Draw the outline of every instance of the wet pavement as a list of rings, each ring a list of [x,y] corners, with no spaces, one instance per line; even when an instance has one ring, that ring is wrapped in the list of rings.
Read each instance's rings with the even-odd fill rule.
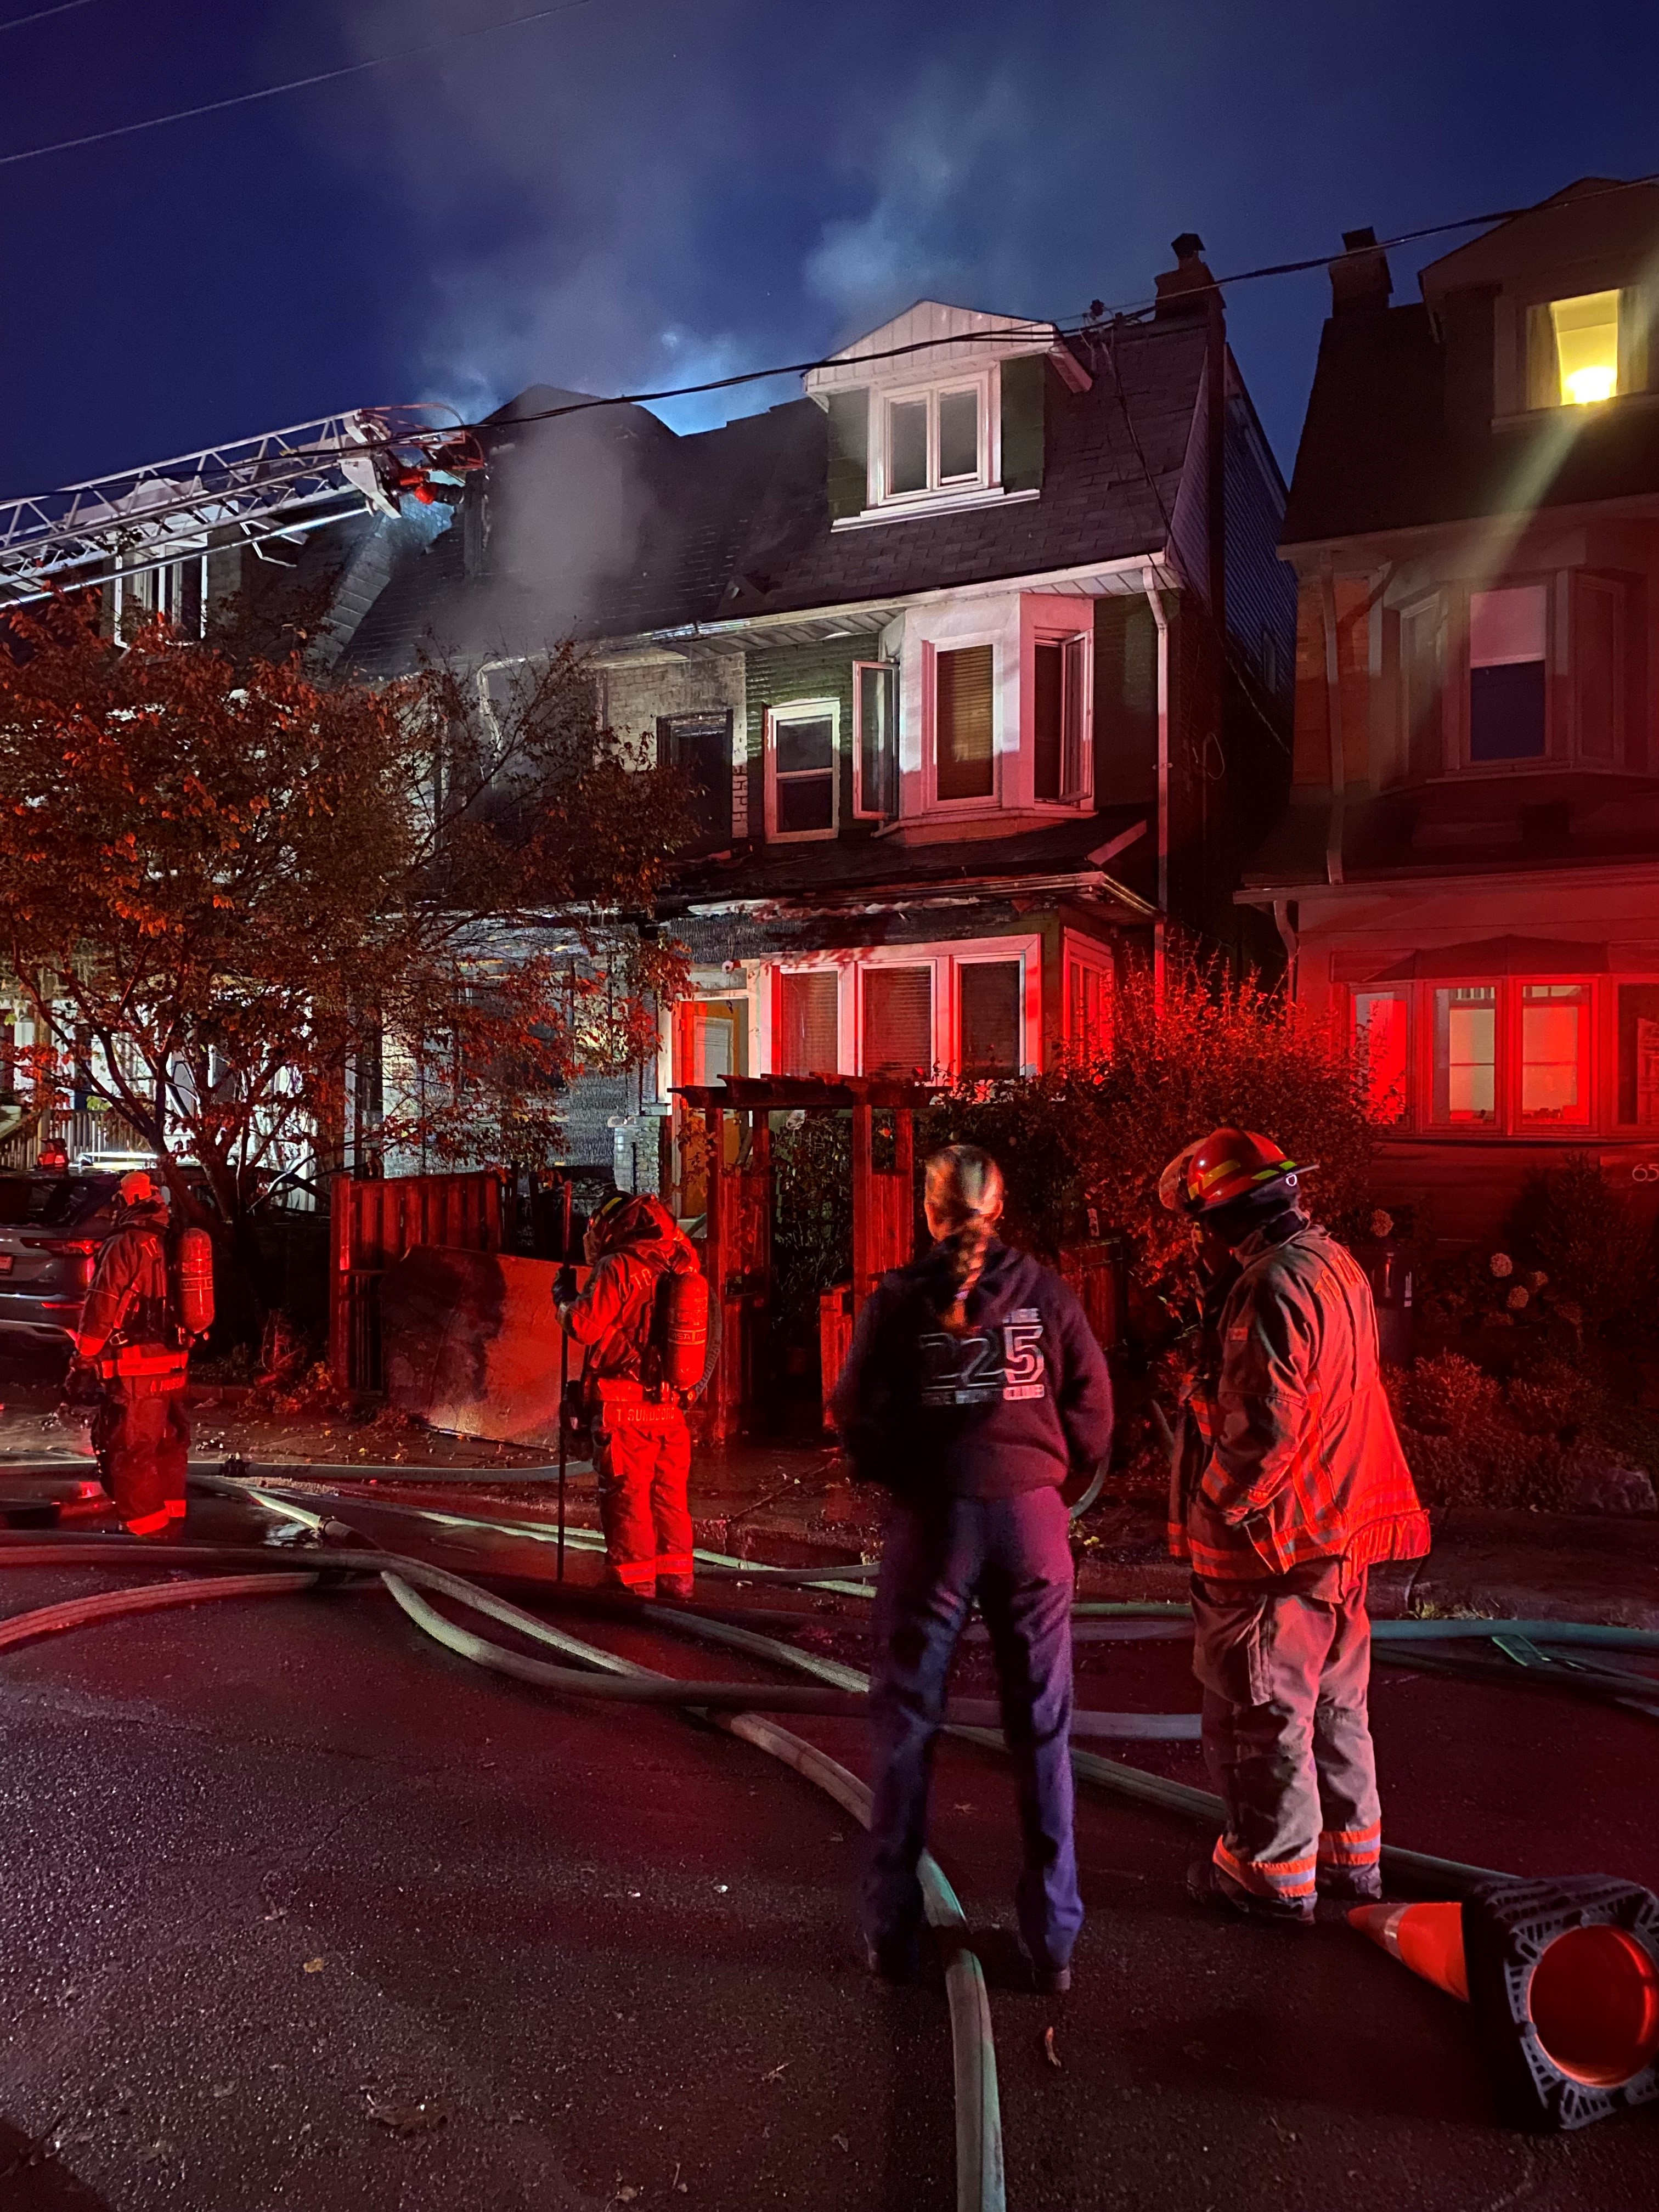
[[[471,1668],[422,1639],[380,1594],[341,1591],[226,1604],[103,1625],[0,1655],[0,1807],[8,1879],[0,1893],[0,2207],[537,2208],[639,2206],[947,2208],[954,2202],[951,2045],[942,1990],[872,1987],[854,1958],[857,1829],[831,1802],[751,1747],[666,1712],[583,1708]],[[1632,2212],[1659,2201],[1659,2105],[1558,2140],[1519,2136],[1497,2118],[1463,2008],[1336,1924],[1304,1936],[1209,1922],[1186,1906],[1181,1877],[1204,1832],[1178,1819],[1080,1791],[1079,1844],[1089,1914],[1070,1998],[1045,2002],[1018,1990],[1009,1958],[1013,1838],[1008,1777],[998,1759],[949,1745],[937,1767],[936,1844],[979,1938],[992,1989],[1011,2208],[1399,2208]],[[1607,1871],[1659,1887],[1659,1725],[1631,1713],[1379,1668],[1374,1705],[1392,1839],[1526,1874]],[[1085,1646],[1081,1701],[1096,1707],[1191,1710],[1197,1701],[1182,1645]],[[580,1620],[576,1632],[666,1672],[743,1676],[747,1663],[641,1627]],[[0,1568],[0,1612],[13,1613],[114,1582],[93,1568]],[[765,1601],[821,1612],[812,1644],[860,1661],[859,1621],[771,1591]],[[1140,1744],[1125,1755],[1187,1782],[1204,1781],[1194,1748]],[[862,1771],[859,1723],[791,1723]],[[244,1508],[192,1507],[192,1534],[250,1534]],[[982,1686],[983,1648],[968,1649],[959,1687]],[[383,1541],[410,1534],[385,1508],[372,1516]]]

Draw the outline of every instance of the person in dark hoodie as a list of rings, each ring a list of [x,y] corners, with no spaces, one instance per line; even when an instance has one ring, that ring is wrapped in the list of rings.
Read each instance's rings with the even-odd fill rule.
[[[1082,1920],[1073,1834],[1071,1608],[1073,1574],[1062,1484],[1069,1471],[1091,1470],[1110,1449],[1113,1406],[1106,1363],[1078,1299],[1056,1274],[996,1238],[1004,1187],[997,1163],[975,1146],[952,1146],[927,1162],[924,1201],[933,1248],[917,1262],[884,1276],[864,1306],[831,1407],[836,1426],[859,1474],[893,1492],[872,1626],[873,1806],[863,1900],[867,1965],[886,1979],[908,1980],[916,1971],[922,1902],[917,1869],[925,1843],[931,1763],[955,1646],[975,1598],[989,1630],[1007,1743],[1015,1760],[1024,1861],[1016,1893],[1020,1928],[1038,1988],[1053,1994],[1069,1988],[1069,1960]]]

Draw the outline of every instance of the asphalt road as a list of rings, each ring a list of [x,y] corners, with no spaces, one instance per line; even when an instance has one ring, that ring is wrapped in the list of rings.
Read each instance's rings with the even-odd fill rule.
[[[574,1708],[454,1660],[421,1638],[380,1595],[267,1599],[112,1624],[0,1656],[0,2206],[520,2212],[607,2206],[948,2208],[954,2203],[950,2044],[942,1991],[872,1987],[854,1961],[855,1827],[830,1802],[752,1748],[667,1714]],[[1337,1925],[1304,1937],[1210,1922],[1185,1905],[1181,1875],[1201,1835],[1185,1823],[1084,1794],[1079,1837],[1089,1915],[1073,1996],[1055,2003],[1018,1992],[1007,1972],[1012,1842],[1006,1776],[995,1759],[947,1747],[938,1765],[938,1847],[977,1929],[991,1979],[1012,2211],[1109,2206],[1274,2212],[1363,2204],[1424,2212],[1636,2212],[1659,2202],[1659,2106],[1561,2139],[1526,2139],[1498,2124],[1462,2008]],[[1523,1872],[1610,1871],[1659,1886],[1659,1774],[1655,1725],[1631,1715],[1386,1671],[1375,1694],[1390,1827],[1396,1840]],[[1188,1708],[1195,1700],[1178,1648],[1094,1647],[1087,1703]],[[648,1633],[581,1631],[677,1673],[742,1672],[736,1662]],[[106,1585],[95,1571],[0,1573],[0,1612]],[[802,1726],[851,1765],[863,1763],[856,1724]],[[1147,1747],[1129,1755],[1198,1782],[1193,1751]]]

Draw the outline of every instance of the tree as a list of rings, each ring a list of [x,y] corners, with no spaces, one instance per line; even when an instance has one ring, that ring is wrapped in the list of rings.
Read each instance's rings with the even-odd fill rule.
[[[161,1162],[178,1207],[214,1226],[252,1274],[251,1218],[276,1175],[338,1144],[348,1075],[366,1085],[386,1050],[379,1142],[421,1147],[441,1159],[546,1159],[557,1146],[562,1088],[578,1070],[631,1066],[656,1044],[654,998],[677,980],[678,960],[649,926],[653,897],[685,823],[681,784],[595,725],[589,681],[568,647],[483,704],[454,672],[432,665],[386,686],[313,681],[296,653],[272,659],[151,623],[117,642],[67,600],[9,614],[0,653],[0,957],[35,1027],[32,1073],[45,1100],[85,1090],[118,1112]],[[211,1192],[210,1209],[193,1194],[191,1161]]]

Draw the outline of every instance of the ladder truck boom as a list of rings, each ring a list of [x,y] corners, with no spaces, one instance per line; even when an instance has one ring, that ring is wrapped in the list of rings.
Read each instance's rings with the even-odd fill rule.
[[[483,449],[470,428],[434,418],[450,410],[412,404],[351,410],[32,496],[0,502],[0,611],[119,576],[133,577],[214,550],[301,535],[368,510],[397,514],[404,498],[425,503],[458,500],[466,476],[483,465]]]

